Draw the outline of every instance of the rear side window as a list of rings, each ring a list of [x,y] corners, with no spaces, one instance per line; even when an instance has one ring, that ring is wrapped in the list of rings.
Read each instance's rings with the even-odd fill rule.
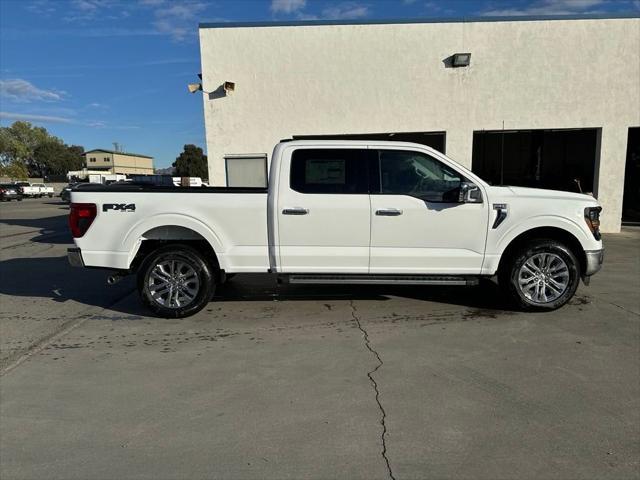
[[[324,194],[368,194],[368,166],[366,149],[298,149],[293,152],[291,164],[291,176],[290,185],[293,190],[301,193]]]

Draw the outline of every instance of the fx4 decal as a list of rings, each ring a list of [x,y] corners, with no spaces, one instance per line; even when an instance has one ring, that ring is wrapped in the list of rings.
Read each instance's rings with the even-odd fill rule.
[[[132,204],[119,203],[121,204],[103,204],[102,210],[105,212],[112,210],[113,211],[129,212],[133,212],[137,209],[136,208],[135,204],[131,203]]]

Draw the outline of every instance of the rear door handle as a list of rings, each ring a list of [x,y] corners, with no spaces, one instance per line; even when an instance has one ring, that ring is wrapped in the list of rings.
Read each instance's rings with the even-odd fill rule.
[[[286,208],[282,210],[282,214],[285,215],[307,215],[309,212],[309,210],[301,207],[293,207],[291,208]]]
[[[380,209],[376,210],[375,214],[378,216],[398,216],[403,214],[403,211],[399,209],[393,208],[388,208],[384,209]]]

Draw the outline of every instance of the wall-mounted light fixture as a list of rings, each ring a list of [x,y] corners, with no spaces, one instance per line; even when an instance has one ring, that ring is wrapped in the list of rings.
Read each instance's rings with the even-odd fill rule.
[[[452,55],[452,61],[451,66],[454,67],[465,67],[470,65],[470,61],[471,53],[456,53]]]
[[[203,90],[202,83],[191,83],[187,85],[189,93],[194,93],[198,91],[202,91],[207,94],[212,95],[217,98],[231,94],[235,91],[235,82],[226,81],[215,90],[211,92],[204,92]],[[202,79],[200,73],[199,75],[200,79]]]

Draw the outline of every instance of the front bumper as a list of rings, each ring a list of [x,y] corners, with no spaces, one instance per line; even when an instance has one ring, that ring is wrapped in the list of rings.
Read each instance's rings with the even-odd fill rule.
[[[85,267],[84,262],[82,258],[81,249],[79,248],[68,248],[67,253],[68,260],[70,265],[74,267]]]
[[[585,251],[586,261],[586,268],[583,276],[588,277],[598,272],[601,268],[603,263],[604,257],[604,249],[599,249],[601,250]]]

